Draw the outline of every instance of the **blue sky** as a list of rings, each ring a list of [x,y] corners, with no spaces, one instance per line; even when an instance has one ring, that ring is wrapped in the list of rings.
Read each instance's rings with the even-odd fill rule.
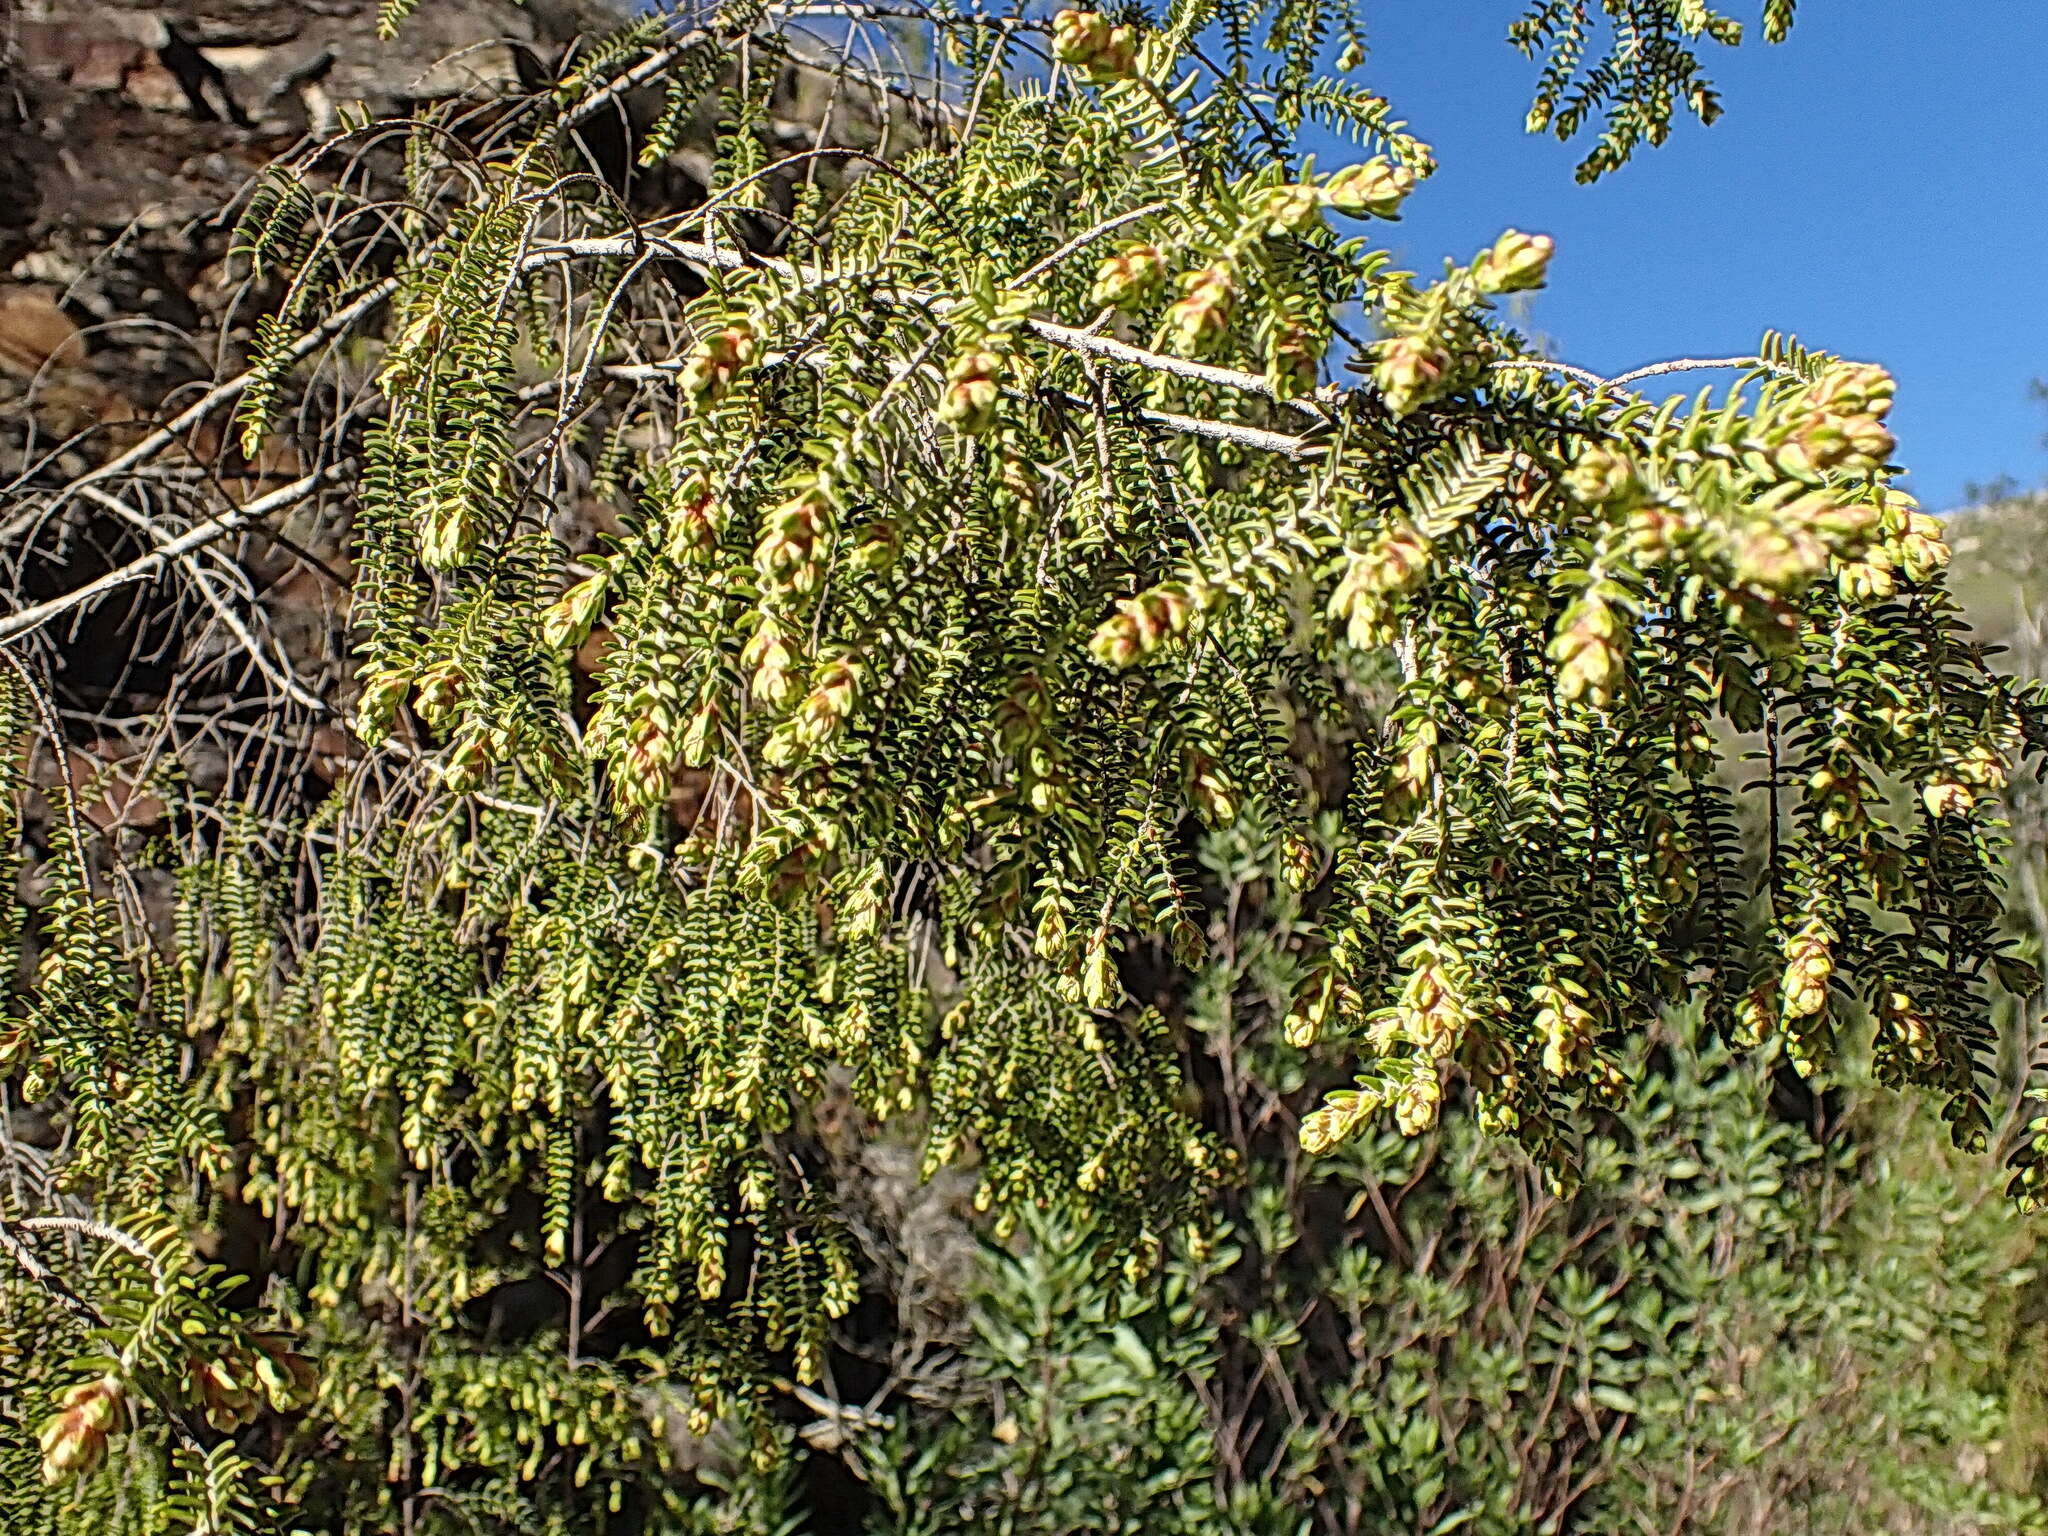
[[[1934,511],[1958,505],[1968,484],[2008,476],[2028,487],[2048,481],[2048,408],[2029,397],[2029,381],[2048,376],[2048,306],[2035,277],[2048,263],[2048,0],[1805,0],[1787,43],[1711,50],[1710,67],[1727,113],[1709,129],[1687,119],[1665,144],[1590,188],[1571,176],[1585,146],[1525,135],[1521,126],[1536,68],[1503,41],[1516,0],[1364,0],[1371,54],[1361,74],[1436,149],[1442,169],[1411,198],[1391,238],[1405,265],[1434,276],[1445,254],[1465,258],[1507,226],[1553,234],[1559,244],[1548,289],[1532,298],[1524,324],[1550,339],[1555,355],[1605,373],[1679,355],[1727,355],[1751,350],[1766,327],[1790,331],[1809,345],[1887,365],[1900,381],[1892,422],[1914,492]],[[1327,168],[1357,156],[1330,143],[1318,157]],[[1754,6],[1722,0],[1748,22]]]

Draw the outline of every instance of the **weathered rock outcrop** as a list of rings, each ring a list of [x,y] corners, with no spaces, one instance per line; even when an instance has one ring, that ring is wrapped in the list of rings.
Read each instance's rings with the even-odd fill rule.
[[[0,555],[17,603],[69,589],[147,549],[147,533],[102,496],[67,497],[53,516],[36,497],[100,465],[243,364],[255,321],[272,295],[248,290],[227,257],[240,202],[263,166],[331,135],[342,120],[401,118],[433,102],[468,96],[484,108],[552,77],[566,51],[617,25],[620,13],[596,0],[428,0],[390,40],[377,37],[377,0],[177,0],[161,5],[44,0],[15,13],[0,46],[0,410]],[[103,602],[43,635],[42,654],[86,765],[114,764],[116,778],[141,775],[162,744],[136,721],[167,703],[171,672],[198,647],[221,654],[215,692],[181,701],[186,713],[216,711],[234,690],[235,629],[176,581]],[[286,524],[285,537],[247,540],[221,589],[262,625],[281,659],[317,688],[345,674],[345,525],[331,517]],[[287,433],[247,463],[233,450],[226,411],[188,431],[165,458],[162,491],[123,492],[154,515],[191,520],[212,500],[237,502],[303,470]],[[347,743],[329,718],[273,721],[317,777],[331,777]],[[211,743],[181,742],[184,773],[217,782],[234,743],[212,731]],[[163,803],[150,795],[114,795],[103,817],[135,825]],[[387,176],[394,166],[364,162],[360,174]]]
[[[573,41],[616,22],[616,13],[592,0],[431,0],[388,41],[376,36],[376,0],[186,0],[166,5],[46,0],[18,12],[4,42],[8,90],[0,98],[0,409],[18,417],[30,382],[43,432],[63,439],[91,424],[151,415],[170,389],[214,372],[235,328],[224,311],[232,290],[221,267],[234,201],[265,163],[334,128],[344,110],[380,117],[401,115],[426,101],[470,94],[486,99],[543,77]]]

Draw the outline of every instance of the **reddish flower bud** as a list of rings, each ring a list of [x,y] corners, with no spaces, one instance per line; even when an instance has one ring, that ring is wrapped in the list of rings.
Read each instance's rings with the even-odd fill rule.
[[[1382,157],[1376,157],[1363,163],[1344,168],[1324,182],[1320,190],[1323,201],[1338,212],[1352,216],[1372,215],[1390,219],[1397,215],[1400,205],[1415,183],[1414,173]]]
[[[1473,269],[1475,279],[1482,290],[1489,293],[1500,293],[1533,289],[1542,286],[1555,245],[1548,235],[1531,235],[1510,229],[1502,234],[1493,246],[1479,258]]]
[[[109,1376],[68,1389],[59,1400],[59,1411],[46,1421],[39,1435],[42,1477],[52,1483],[90,1472],[103,1457],[110,1433],[119,1426],[124,1400],[121,1385]]]
[[[724,392],[737,372],[754,358],[757,346],[753,332],[744,326],[732,324],[702,338],[686,359],[678,378],[679,387],[698,403],[708,403]]]
[[[1635,466],[1623,450],[1602,444],[1594,444],[1581,452],[1563,478],[1566,488],[1580,501],[1591,504],[1621,501],[1632,496],[1640,487]]]
[[[1146,243],[1134,244],[1107,258],[1098,266],[1089,301],[1095,305],[1126,306],[1142,298],[1156,287],[1165,275],[1164,257],[1156,246]]]
[[[1168,336],[1180,350],[1191,352],[1199,349],[1228,325],[1232,307],[1233,289],[1229,274],[1223,268],[1211,266],[1186,275],[1182,280],[1184,296],[1167,311],[1165,323]]]

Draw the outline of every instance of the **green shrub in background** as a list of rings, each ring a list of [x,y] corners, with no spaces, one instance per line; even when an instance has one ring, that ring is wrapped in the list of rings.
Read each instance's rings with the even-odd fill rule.
[[[1291,1155],[1279,1127],[1318,1067],[1261,1023],[1288,994],[1288,898],[1273,895],[1262,926],[1232,934],[1192,1002],[1211,1052],[1226,1052],[1252,1175],[1211,1229],[1182,1240],[1161,1283],[1138,1288],[1102,1282],[1087,1233],[1046,1215],[1007,1245],[983,1244],[965,1357],[948,1405],[913,1407],[843,1449],[870,1489],[872,1536],[1242,1533],[1798,1532],[1802,1534],[2048,1532],[2038,1411],[2043,1328],[2030,1236],[2001,1209],[1994,1167],[1955,1154],[1933,1115],[1864,1081],[1837,1080],[1821,1131],[1789,1114],[1776,1060],[1735,1054],[1681,1017],[1643,1048],[1641,1089],[1582,1140],[1584,1179],[1572,1192],[1552,1191],[1529,1160],[1458,1111],[1420,1140],[1385,1131],[1317,1159]],[[699,1505],[706,1531],[819,1531],[784,1469]],[[1249,885],[1259,860],[1212,844],[1211,873]]]
[[[1582,1182],[1564,1193],[1459,1105],[1431,1135],[1410,1141],[1390,1129],[1313,1158],[1295,1151],[1292,1106],[1313,1100],[1324,1064],[1282,1042],[1275,1022],[1297,989],[1296,898],[1276,876],[1274,851],[1252,835],[1209,839],[1204,864],[1231,918],[1187,998],[1197,1081],[1251,1176],[1215,1208],[1214,1228],[1184,1237],[1157,1286],[1105,1285],[1087,1232],[1045,1215],[1008,1243],[981,1240],[963,1359],[946,1393],[837,1448],[866,1482],[871,1536],[937,1536],[943,1532],[1294,1535],[1329,1532],[1628,1532],[1971,1533],[2048,1531],[2048,1302],[2031,1233],[2001,1207],[1996,1161],[1958,1155],[1926,1106],[1870,1083],[1855,1052],[1816,1094],[1770,1053],[1733,1054],[1688,1016],[1671,1017],[1630,1063],[1642,1085],[1581,1141]],[[853,1528],[810,1507],[789,1464],[726,1475],[694,1508],[702,1531],[777,1535]],[[2047,822],[2036,786],[2007,792],[2024,952],[2037,958]],[[2038,1046],[2040,998],[2000,1001],[2002,1070],[2016,1091]],[[2037,629],[2022,622],[2005,663],[2023,677],[2043,672]],[[2024,1132],[2017,1090],[1999,1150]]]
[[[871,1475],[890,1512],[871,1529],[899,1536],[947,1531],[1180,1533],[1646,1531],[2048,1531],[2048,1511],[2003,1453],[2014,1430],[1998,1327],[2033,1276],[1981,1179],[1946,1167],[1926,1124],[1899,1125],[1927,1165],[1909,1174],[1858,1163],[1770,1115],[1767,1078],[1714,1047],[1673,1046],[1667,1067],[1589,1148],[1589,1181],[1569,1200],[1543,1193],[1525,1165],[1460,1118],[1421,1144],[1386,1135],[1358,1151],[1349,1170],[1312,1167],[1297,1187],[1260,1183],[1247,1213],[1201,1263],[1182,1257],[1162,1293],[1103,1295],[1070,1232],[1040,1228],[1021,1257],[992,1252],[976,1318],[975,1397],[952,1418],[900,1430],[871,1454]],[[1395,1209],[1401,1245],[1390,1255],[1303,1236],[1297,1208],[1355,1173],[1376,1179]],[[1249,1278],[1264,1302],[1246,1316],[1230,1310]],[[1217,1367],[1231,1356],[1253,1367],[1232,1380]]]

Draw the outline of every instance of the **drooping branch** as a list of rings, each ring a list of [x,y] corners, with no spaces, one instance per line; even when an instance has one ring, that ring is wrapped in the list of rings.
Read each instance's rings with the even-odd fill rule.
[[[0,643],[17,640],[103,594],[123,586],[151,580],[188,555],[256,523],[275,512],[294,506],[322,485],[340,479],[345,465],[333,464],[314,471],[263,496],[200,523],[133,560],[63,594],[0,617]]]
[[[14,1225],[24,1231],[61,1231],[72,1232],[121,1249],[144,1264],[160,1286],[164,1279],[162,1268],[155,1254],[139,1239],[110,1223],[90,1218],[58,1215],[16,1219]]]
[[[4,1252],[31,1282],[60,1306],[93,1328],[104,1328],[105,1317],[66,1281],[41,1260],[32,1247],[15,1234],[14,1227],[25,1223],[11,1223],[0,1216],[0,1252]]]

